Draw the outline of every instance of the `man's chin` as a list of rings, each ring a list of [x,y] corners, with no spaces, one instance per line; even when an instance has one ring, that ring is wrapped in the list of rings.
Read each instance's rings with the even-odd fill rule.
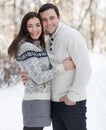
[[[54,34],[48,31],[44,30],[44,34],[47,35],[51,35]]]

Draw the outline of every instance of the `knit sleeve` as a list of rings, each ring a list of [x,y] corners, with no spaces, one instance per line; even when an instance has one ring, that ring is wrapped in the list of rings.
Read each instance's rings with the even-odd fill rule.
[[[48,70],[44,71],[42,69],[40,66],[39,59],[38,59],[40,56],[47,57],[47,53],[42,53],[38,51],[39,50],[33,48],[33,46],[30,46],[26,44],[27,45],[22,45],[24,46],[25,52],[24,50],[22,54],[21,52],[20,59],[22,64],[22,68],[24,68],[24,71],[27,73],[28,77],[32,78],[32,80],[38,84],[42,84],[43,83],[51,80],[56,77],[59,73],[60,69],[61,71],[62,66],[63,65],[61,65],[56,68],[52,68]],[[23,48],[23,47],[21,48],[22,50]],[[28,46],[30,47],[27,47]]]
[[[91,75],[91,67],[90,63],[89,56],[87,48],[87,44],[84,38],[80,33],[76,32],[74,33],[76,34],[71,35],[74,37],[69,38],[71,37],[67,38],[72,40],[70,40],[66,43],[69,43],[67,49],[68,47],[68,51],[72,58],[72,61],[73,59],[75,66],[76,64],[76,69],[74,79],[72,85],[71,84],[70,89],[67,95],[70,100],[73,101],[78,101],[76,100],[80,99],[80,93],[82,93],[81,91],[86,87],[90,79]],[[72,41],[71,45],[70,42],[70,41]]]

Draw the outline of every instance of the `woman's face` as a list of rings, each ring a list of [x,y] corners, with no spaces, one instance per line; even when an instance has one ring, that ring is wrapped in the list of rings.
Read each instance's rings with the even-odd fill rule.
[[[38,40],[42,32],[42,29],[40,21],[38,18],[35,17],[30,19],[27,21],[27,29],[32,39],[36,40],[37,38]]]

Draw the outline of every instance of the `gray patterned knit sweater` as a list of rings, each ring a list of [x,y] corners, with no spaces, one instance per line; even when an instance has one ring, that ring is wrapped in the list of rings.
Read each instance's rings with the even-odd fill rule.
[[[25,89],[24,100],[35,100],[33,99],[42,100],[49,100],[50,98],[51,84],[50,80],[52,80],[57,75],[64,72],[64,68],[62,64],[60,65],[56,68],[51,68],[50,70],[50,63],[49,59],[45,50],[43,50],[41,46],[39,41],[36,41],[33,43],[28,42],[24,41],[25,42],[21,42],[19,45],[17,57],[17,61],[23,72],[24,71],[28,76],[28,80]]]

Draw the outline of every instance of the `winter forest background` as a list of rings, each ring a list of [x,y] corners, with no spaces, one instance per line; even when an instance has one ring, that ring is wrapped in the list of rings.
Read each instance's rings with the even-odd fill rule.
[[[89,51],[93,52],[96,51],[100,53],[105,53],[106,51],[106,14],[105,16],[106,8],[106,1],[104,0],[0,0],[0,88],[6,86],[4,87],[9,87],[10,85],[15,83],[15,84],[20,80],[18,74],[17,70],[17,66],[15,62],[8,59],[7,53],[7,49],[10,43],[16,35],[19,30],[21,20],[24,14],[28,12],[29,11],[38,11],[39,7],[43,4],[47,2],[51,2],[58,6],[60,11],[61,17],[61,21],[77,29],[78,30],[86,37]]]
[[[86,38],[92,67],[92,71],[93,71],[91,80],[88,86],[87,92],[88,94],[88,100],[87,105],[88,109],[87,118],[88,130],[106,130],[106,104],[105,106],[106,98],[106,87],[105,89],[106,83],[106,28],[106,0],[0,0],[0,130],[22,130],[22,121],[21,104],[23,93],[24,88],[19,76],[18,71],[17,65],[14,60],[10,61],[7,55],[7,49],[9,45],[19,30],[21,20],[24,14],[30,11],[38,11],[39,7],[43,4],[47,2],[51,2],[58,6],[61,16],[61,21],[68,25],[73,27],[80,31]],[[52,128],[50,127],[43,130],[52,130]]]

